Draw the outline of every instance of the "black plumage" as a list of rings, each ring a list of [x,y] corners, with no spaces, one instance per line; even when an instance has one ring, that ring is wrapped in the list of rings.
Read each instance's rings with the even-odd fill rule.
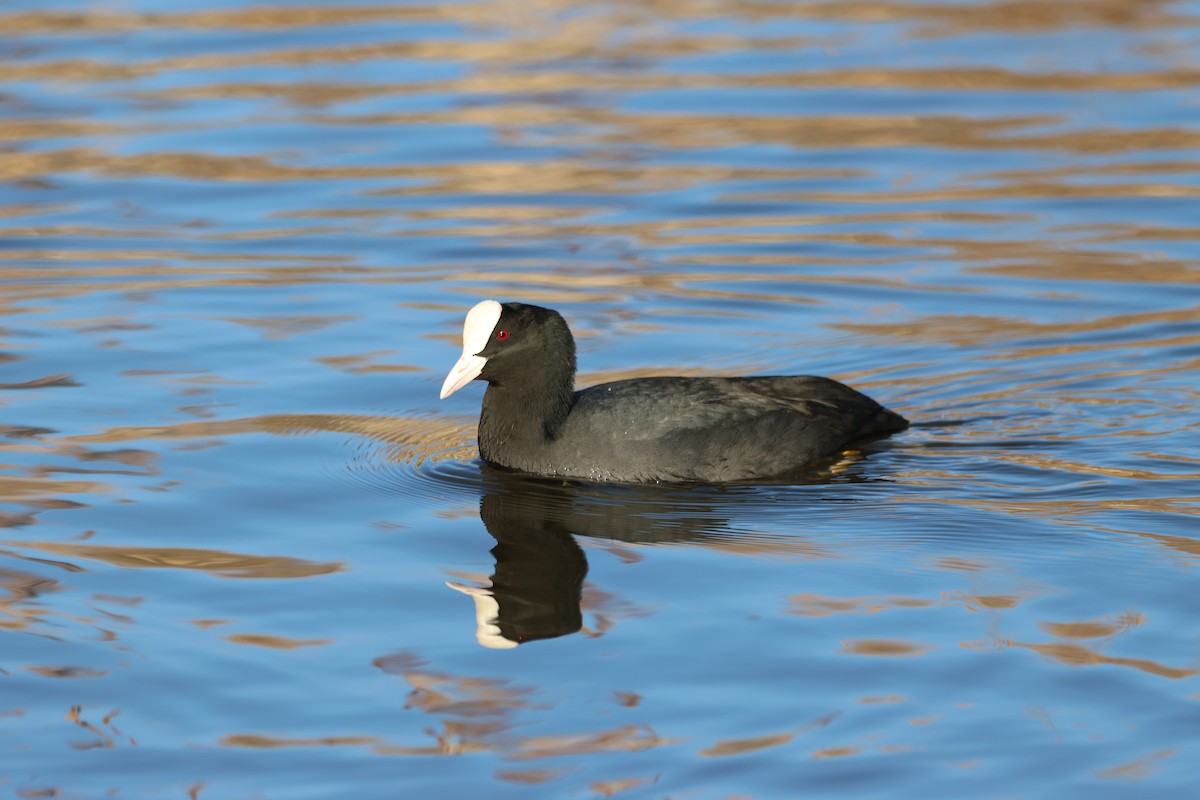
[[[459,367],[472,356],[481,367],[473,377],[487,381],[478,430],[479,455],[492,464],[533,474],[600,481],[643,482],[723,482],[780,477],[801,472],[835,456],[854,440],[905,429],[907,421],[868,397],[832,379],[808,376],[785,376],[717,378],[653,377],[612,382],[574,391],[576,364],[574,340],[566,323],[556,311],[527,304],[483,302],[470,312],[481,319],[473,332],[471,314],[464,332],[464,356],[442,389],[444,397],[471,380]],[[484,329],[493,318],[497,321],[483,342]]]

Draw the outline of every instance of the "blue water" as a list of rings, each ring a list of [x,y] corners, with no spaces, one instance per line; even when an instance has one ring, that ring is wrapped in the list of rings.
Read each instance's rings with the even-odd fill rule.
[[[1200,636],[1195,611],[1200,465],[1200,234],[1195,2],[980,3],[251,5],[243,3],[14,3],[0,9],[0,788],[14,797],[276,798],[509,797],[1192,797],[1200,780]],[[853,384],[913,420],[910,431],[855,448],[831,470],[796,485],[645,487],[562,484],[497,473],[479,463],[473,442],[482,386],[437,400],[469,307],[486,297],[550,305],[565,314],[579,342],[580,385],[643,374],[822,374]]]

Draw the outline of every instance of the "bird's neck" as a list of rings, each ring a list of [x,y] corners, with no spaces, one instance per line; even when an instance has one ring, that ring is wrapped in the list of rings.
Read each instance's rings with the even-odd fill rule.
[[[502,456],[506,448],[547,445],[557,439],[572,407],[573,397],[574,369],[549,378],[528,375],[517,381],[489,384],[484,396],[478,431],[480,455],[486,460],[510,466]]]

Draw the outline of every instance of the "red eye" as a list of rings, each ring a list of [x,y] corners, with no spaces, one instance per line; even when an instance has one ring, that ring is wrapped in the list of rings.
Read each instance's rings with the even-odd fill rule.
[[[507,339],[509,336],[509,330],[502,330],[496,333],[496,338],[502,341]]]

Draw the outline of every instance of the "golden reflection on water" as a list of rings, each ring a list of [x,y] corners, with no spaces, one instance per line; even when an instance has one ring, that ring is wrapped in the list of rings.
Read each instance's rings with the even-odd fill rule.
[[[344,569],[341,563],[321,563],[283,556],[263,556],[190,548],[120,546],[53,542],[17,541],[8,540],[7,545],[81,559],[96,560],[124,568],[186,569],[210,572],[223,577],[238,578],[303,578],[334,573]]]
[[[536,785],[556,780],[565,776],[567,771],[543,768],[536,769],[506,769],[496,770],[494,775],[499,780],[520,785]]]
[[[737,755],[789,744],[796,737],[794,732],[783,733],[761,736],[744,739],[724,740],[700,751],[700,755],[711,757],[717,757]]]
[[[1059,623],[1055,622],[1040,622],[1038,626],[1048,633],[1058,638],[1082,639],[1095,638],[1105,638],[1113,636],[1141,625],[1145,620],[1144,615],[1135,613],[1121,615],[1113,621],[1086,621]]]
[[[589,788],[598,795],[605,798],[641,787],[657,784],[661,773],[649,776],[597,781],[593,782]]]
[[[892,598],[830,598],[807,594],[799,594],[789,598],[788,613],[811,617],[820,617],[839,614],[871,614],[879,611],[898,608],[915,608],[932,606],[936,601],[926,599],[898,597]]]
[[[921,656],[936,648],[930,645],[894,639],[859,639],[843,641],[843,652],[847,654],[881,657],[900,657]]]
[[[746,738],[721,740],[708,747],[701,749],[698,754],[707,757],[729,757],[790,744],[797,736],[829,726],[841,716],[841,712],[833,712],[817,718],[801,726],[795,730]]]
[[[283,737],[249,733],[228,734],[221,739],[222,746],[240,748],[316,747],[328,746],[369,746],[376,754],[394,756],[455,756],[469,753],[492,752],[516,761],[613,752],[636,752],[678,743],[659,735],[645,725],[626,725],[590,733],[540,736],[516,736],[518,713],[545,708],[533,699],[534,689],[514,686],[505,680],[478,676],[462,676],[428,669],[423,659],[411,651],[402,651],[375,659],[374,665],[385,673],[401,677],[410,687],[405,706],[439,719],[442,729],[427,732],[435,741],[429,744],[395,744],[376,737],[339,735],[311,738]],[[545,773],[520,770],[511,774],[518,783],[527,775],[533,783],[558,777],[559,772]]]
[[[1102,779],[1116,779],[1130,781],[1140,780],[1151,776],[1159,770],[1159,762],[1177,755],[1177,748],[1172,747],[1158,750],[1127,762],[1122,763],[1103,769],[1093,771],[1095,776]]]
[[[254,748],[267,749],[277,748],[359,746],[373,744],[378,740],[372,737],[356,736],[329,736],[312,738],[276,737],[254,734],[233,734],[221,738],[220,744],[227,747]]]
[[[98,723],[91,722],[83,717],[83,709],[77,705],[71,707],[67,715],[68,720],[94,737],[93,739],[72,742],[71,746],[78,750],[85,750],[97,748],[112,748],[117,746],[119,740],[121,744],[138,745],[137,740],[121,731],[112,721],[122,713],[119,709],[111,711],[102,717]],[[20,793],[24,796],[32,796],[26,793]]]
[[[989,649],[1025,648],[1069,666],[1104,665],[1126,667],[1169,679],[1187,679],[1200,673],[1197,668],[1168,666],[1150,659],[1109,656],[1094,648],[1077,643],[1081,639],[1103,639],[1099,647],[1109,646],[1116,637],[1143,624],[1146,616],[1139,612],[1126,612],[1108,620],[1069,622],[1038,621],[1038,627],[1060,641],[1036,643],[1003,638],[993,639],[982,647]],[[838,615],[873,614],[883,611],[926,609],[936,607],[959,607],[970,612],[981,611],[1003,612],[1011,610],[1034,595],[945,595],[937,600],[904,597],[858,598],[837,598],[798,593],[790,598],[787,613],[813,618]],[[893,639],[859,639],[842,642],[844,653],[887,657],[924,655],[934,648],[927,644]],[[979,643],[963,642],[961,646],[973,649],[981,648]]]
[[[62,588],[58,581],[36,573],[3,568],[0,572],[0,585],[6,594],[0,602],[0,629],[9,630],[20,630],[42,620],[47,613],[37,608],[36,599],[45,594],[61,591]]]
[[[798,17],[826,20],[851,20],[864,22],[899,21],[920,23],[923,37],[958,36],[973,30],[1041,31],[1092,27],[1167,28],[1192,21],[1186,14],[1173,12],[1169,0],[1149,0],[1133,3],[1122,0],[1071,0],[1051,5],[1023,0],[1000,0],[967,6],[869,1],[811,3],[786,7],[752,0],[738,0],[716,7],[667,0],[639,13],[642,19],[654,19],[660,16],[696,17]],[[536,5],[503,3],[416,4],[394,7],[364,5],[329,8],[314,6],[297,7],[255,5],[245,8],[190,10],[169,14],[104,11],[23,11],[0,15],[5,29],[15,33],[48,33],[85,30],[117,33],[165,27],[200,30],[317,28],[352,23],[381,23],[386,21],[453,20],[485,25],[533,26],[533,33],[551,33],[538,27],[535,21],[549,22],[554,13],[573,7],[564,0],[544,0]],[[587,21],[603,32],[606,18]]]
[[[1200,673],[1200,669],[1170,667],[1153,660],[1145,659],[1107,656],[1091,648],[1076,644],[1063,642],[1047,643],[1031,643],[1009,642],[1009,646],[1026,648],[1068,666],[1106,665],[1128,667],[1157,676],[1176,680],[1190,678]]]
[[[373,453],[372,458],[381,463],[392,461],[419,466],[427,462],[474,459],[474,421],[427,417],[416,418],[331,414],[276,414],[257,417],[208,421],[193,421],[157,426],[112,428],[104,432],[73,437],[75,442],[120,442],[153,439],[208,439],[252,433],[270,433],[278,435],[303,435],[321,431],[355,434],[390,446]]]
[[[282,636],[263,634],[231,634],[224,639],[234,643],[280,650],[291,650],[300,648],[331,645],[334,641],[327,639],[298,639]]]
[[[392,350],[377,350],[364,353],[347,355],[316,357],[315,361],[335,369],[353,374],[419,372],[422,368],[414,365],[389,363],[371,363],[379,357],[392,355],[398,351]]]

